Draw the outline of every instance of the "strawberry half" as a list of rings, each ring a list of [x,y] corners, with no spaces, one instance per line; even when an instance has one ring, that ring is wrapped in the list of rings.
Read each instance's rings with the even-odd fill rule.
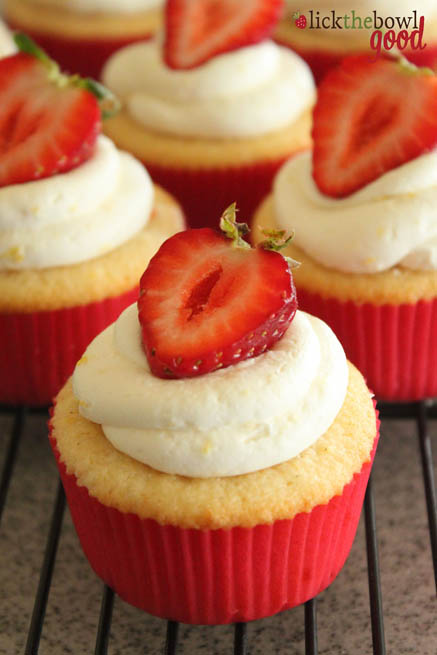
[[[198,66],[214,56],[245,46],[259,42],[270,34],[279,18],[284,0],[167,0],[165,12],[165,23],[166,37],[164,45],[164,60],[169,67],[176,69],[190,69]]]
[[[77,76],[69,77],[60,73],[57,64],[51,60],[25,35],[17,35],[15,40],[22,52],[0,60],[0,186],[22,183],[69,171],[90,157],[101,128],[101,111],[99,100],[104,98],[111,103],[115,99],[100,85],[90,80],[83,80]]]
[[[403,164],[436,147],[437,143],[437,78],[430,69],[418,68],[403,60],[383,58],[373,62],[367,54],[345,58],[339,68],[331,71],[324,79],[319,87],[318,98],[314,111],[313,137],[314,141],[313,162],[313,177],[319,189],[329,196],[344,197],[360,189],[386,172]]]
[[[261,248],[253,249],[240,237],[241,225],[234,222],[235,209],[233,205],[223,215],[221,224],[232,239],[209,228],[187,230],[177,234],[166,241],[152,259],[140,281],[139,314],[144,349],[152,371],[157,377],[176,378],[198,376],[261,354],[281,338],[294,316],[297,308],[296,294],[288,261],[278,252]]]

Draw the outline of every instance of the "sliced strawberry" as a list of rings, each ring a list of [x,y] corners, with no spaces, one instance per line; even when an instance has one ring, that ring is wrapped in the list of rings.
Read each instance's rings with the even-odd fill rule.
[[[70,78],[60,73],[57,65],[53,62],[26,37],[21,35],[16,39],[19,46],[26,51],[0,60],[0,187],[47,177],[70,170],[90,157],[101,128],[101,111],[98,100],[103,97],[103,87],[89,80],[83,80],[77,76]]]
[[[253,249],[239,240],[237,247],[229,238],[209,228],[183,231],[167,240],[150,262],[140,281],[139,317],[142,328],[143,344],[152,372],[159,377],[187,377],[201,375],[260,354],[273,345],[285,332],[296,312],[297,304],[295,288],[287,260],[278,253],[261,248]]]
[[[259,42],[271,33],[281,13],[284,0],[168,0],[165,12],[166,37],[164,47],[164,59],[168,66],[175,69],[188,69],[198,66],[216,55]]]
[[[324,79],[319,88],[318,98],[314,113],[313,137],[314,141],[313,162],[313,177],[318,187],[323,193],[335,197],[344,197],[363,187],[386,172],[403,164],[436,147],[437,143],[437,77],[428,69],[420,69],[404,61],[386,58],[373,61],[367,55],[347,57],[338,69],[332,70]]]

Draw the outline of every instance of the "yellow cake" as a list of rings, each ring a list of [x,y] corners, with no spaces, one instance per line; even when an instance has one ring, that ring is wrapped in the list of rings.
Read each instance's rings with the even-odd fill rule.
[[[14,29],[27,33],[47,51],[62,67],[71,72],[98,78],[105,61],[116,49],[129,43],[147,38],[156,33],[162,23],[162,10],[157,2],[153,8],[135,11],[126,11],[123,0],[119,2],[119,8],[105,11],[101,9],[93,11],[74,8],[74,3],[69,6],[62,2],[46,2],[42,0],[4,0],[4,17]]]
[[[123,109],[119,114],[105,123],[104,131],[119,147],[130,152],[137,158],[153,166],[169,167],[173,166],[195,171],[201,169],[213,173],[217,168],[225,170],[235,167],[247,165],[254,165],[262,161],[267,162],[287,158],[289,152],[297,152],[310,146],[311,111],[307,111],[285,128],[258,137],[237,139],[200,139],[177,137],[147,130],[139,124]]]
[[[373,400],[360,373],[347,360],[333,333],[317,319],[298,312],[284,336],[273,348],[258,357],[194,378],[177,380],[157,378],[150,371],[142,349],[137,306],[132,306],[110,327],[95,339],[78,363],[73,376],[57,396],[50,426],[50,437],[73,518],[84,552],[95,572],[126,601],[154,615],[190,623],[223,623],[256,619],[305,602],[331,583],[344,563],[354,538],[378,436]],[[152,458],[160,452],[162,467],[147,464],[147,443]],[[256,417],[250,408],[262,394],[263,412]],[[224,473],[237,462],[247,473]],[[310,441],[300,441],[310,422]],[[308,389],[298,400],[296,386]],[[277,401],[277,391],[289,400]],[[222,474],[207,474],[224,466]]]
[[[15,271],[0,271],[0,312],[5,313],[21,312],[26,313],[57,310],[63,308],[97,302],[103,299],[123,294],[137,287],[139,277],[145,266],[164,240],[172,234],[184,229],[184,218],[180,207],[170,195],[159,187],[155,187],[155,200],[150,219],[142,231],[126,242],[102,256],[70,266],[61,266],[38,270],[34,269]]]
[[[314,444],[294,459],[276,466],[249,474],[226,478],[198,479],[162,473],[143,464],[116,450],[105,437],[100,426],[82,417],[78,411],[78,401],[74,396],[70,381],[62,390],[56,400],[56,408],[52,422],[52,435],[55,440],[61,462],[65,464],[67,472],[77,478],[77,484],[87,488],[91,496],[106,506],[113,507],[124,513],[132,513],[143,519],[151,518],[162,525],[171,524],[184,528],[207,529],[231,528],[236,526],[251,527],[284,519],[290,519],[302,512],[310,512],[314,507],[328,503],[331,498],[342,493],[343,489],[370,459],[375,439],[375,415],[373,405],[363,378],[353,366],[349,365],[349,384],[346,399],[335,421],[324,435]]]
[[[105,131],[118,146],[132,153],[143,162],[155,180],[174,195],[182,204],[190,227],[215,226],[216,216],[235,200],[239,206],[241,218],[247,221],[261,198],[269,190],[273,174],[287,158],[310,145],[311,109],[314,97],[314,86],[311,74],[306,64],[292,53],[268,40],[218,56],[191,70],[172,70],[165,65],[160,40],[155,39],[145,44],[135,44],[117,52],[106,64],[102,76],[103,82],[121,98],[123,107],[119,115],[106,122]]]
[[[120,2],[120,11],[103,13],[99,12],[91,12],[81,13],[67,7],[60,2],[58,6],[35,0],[4,0],[4,12],[6,19],[14,25],[18,25],[25,31],[30,33],[34,31],[54,36],[62,35],[68,38],[80,40],[85,39],[97,40],[102,39],[139,39],[145,34],[155,33],[161,24],[161,10],[155,9],[127,13],[122,11],[124,2]]]

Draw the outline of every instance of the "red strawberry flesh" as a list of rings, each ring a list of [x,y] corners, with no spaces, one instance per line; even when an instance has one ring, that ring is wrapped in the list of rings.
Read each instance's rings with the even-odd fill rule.
[[[295,290],[287,261],[278,253],[260,249],[233,248],[231,240],[208,228],[179,233],[166,241],[151,261],[140,282],[139,314],[145,350],[152,372],[159,377],[188,377],[203,374],[261,354],[280,338],[293,318],[297,307]]]
[[[0,186],[22,183],[68,171],[77,166],[91,156],[101,125],[100,109],[96,98],[88,90],[66,84],[62,85],[50,79],[46,66],[31,55],[20,53],[0,60]]]
[[[169,67],[176,69],[189,69],[200,65],[212,57],[238,48],[256,43],[269,36],[279,18],[283,4],[281,0],[168,0],[165,12],[166,36],[164,47],[164,60]]]
[[[318,99],[314,112],[313,137],[314,141],[313,162],[313,177],[318,187],[324,194],[338,198],[350,195],[387,172],[437,147],[437,77],[427,69],[417,69],[410,64],[387,58],[372,61],[369,55],[347,57],[339,67],[326,76],[319,88]]]

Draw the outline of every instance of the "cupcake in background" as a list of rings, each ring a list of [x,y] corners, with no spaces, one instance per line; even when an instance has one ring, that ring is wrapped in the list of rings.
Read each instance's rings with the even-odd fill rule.
[[[0,160],[0,339],[3,346],[0,352],[0,403],[46,405],[71,373],[77,360],[93,337],[116,318],[137,296],[139,274],[164,239],[184,228],[183,215],[177,204],[163,190],[155,189],[147,172],[130,154],[120,152],[108,138],[100,134],[102,106],[104,113],[113,100],[100,85],[74,77],[69,79],[60,74],[56,64],[25,37],[17,35],[17,41],[25,52],[0,60],[0,104],[1,122],[8,130]]]
[[[163,0],[4,0],[4,17],[13,28],[28,34],[58,62],[62,69],[98,79],[104,63],[113,52],[133,42],[149,38],[161,27]]]
[[[416,37],[418,48],[413,50],[409,44],[402,52],[409,60],[421,66],[427,66],[437,70],[437,6],[434,0],[419,0],[415,3],[405,0],[385,0],[377,3],[369,1],[348,3],[343,0],[317,0],[313,3],[309,0],[287,0],[284,13],[275,33],[275,40],[282,45],[290,47],[310,65],[317,84],[329,70],[338,65],[343,58],[352,54],[371,52],[370,39],[374,31],[373,12],[377,14],[376,27],[381,29],[383,35],[392,27],[391,19],[394,18],[393,28],[396,34],[406,28],[409,34],[415,30],[419,32]],[[420,16],[424,16],[423,34],[420,42]],[[366,17],[372,18],[371,28],[365,28],[364,21]],[[333,11],[340,22],[333,20]],[[373,48],[377,47],[379,42],[376,38]],[[401,22],[401,28],[396,20],[397,16]],[[347,23],[342,19],[347,15]],[[381,23],[388,19],[387,25]]]
[[[217,624],[258,619],[305,602],[328,586],[342,568],[353,541],[378,438],[373,400],[359,372],[347,362],[342,347],[330,329],[319,320],[296,310],[296,294],[287,260],[274,250],[280,247],[271,236],[261,248],[251,249],[243,239],[231,208],[222,218],[226,237],[209,228],[185,231],[166,241],[152,260],[141,279],[139,301],[93,341],[57,398],[51,421],[50,437],[79,539],[91,566],[124,600],[156,616],[188,623]]]
[[[191,226],[215,225],[217,208],[225,206],[236,200],[244,219],[248,220],[259,201],[269,190],[274,173],[287,158],[310,145],[310,113],[315,94],[313,79],[307,64],[288,49],[280,47],[267,38],[277,21],[282,4],[281,0],[245,0],[238,3],[228,0],[215,4],[215,19],[211,22],[209,2],[199,3],[194,12],[193,4],[184,0],[168,0],[165,15],[166,35],[145,43],[129,46],[115,54],[104,67],[103,80],[122,100],[123,107],[119,115],[105,124],[105,131],[118,146],[129,151],[144,163],[154,179],[176,196],[181,203]]]
[[[0,20],[0,58],[7,56],[16,52],[16,47],[12,35],[2,20]]]
[[[272,195],[265,200],[255,216],[255,241],[262,238],[260,228],[296,230],[295,239],[286,252],[303,263],[294,275],[301,308],[320,317],[330,325],[341,341],[349,358],[361,371],[378,398],[391,401],[411,401],[437,395],[437,77],[427,69],[418,69],[404,60],[381,59],[373,63],[364,55],[345,59],[340,68],[330,72],[320,86],[314,114],[314,148],[285,164],[275,179]]]

